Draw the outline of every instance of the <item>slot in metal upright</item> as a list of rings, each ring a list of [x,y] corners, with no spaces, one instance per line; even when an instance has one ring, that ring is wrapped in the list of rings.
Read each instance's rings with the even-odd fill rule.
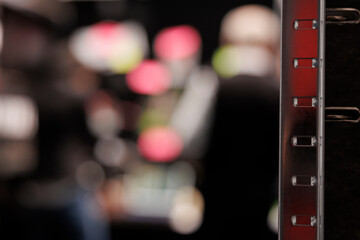
[[[283,0],[282,9],[282,41],[281,66],[280,113],[280,137],[279,190],[279,240],[323,240],[323,212],[324,138],[324,48],[325,0]],[[309,184],[294,184],[294,176],[300,176],[304,179],[311,179]]]

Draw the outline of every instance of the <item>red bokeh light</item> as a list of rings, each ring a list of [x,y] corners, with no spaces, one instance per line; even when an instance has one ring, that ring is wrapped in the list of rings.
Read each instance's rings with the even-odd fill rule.
[[[164,65],[157,61],[153,60],[145,60],[137,67],[126,76],[126,82],[129,88],[136,93],[141,94],[149,95],[153,95],[160,94],[166,91],[170,86],[171,76],[168,70]]]
[[[169,162],[174,160],[181,154],[183,147],[183,143],[180,137],[177,132],[170,128],[166,127],[154,127],[146,130],[140,134],[138,141],[138,149],[142,156],[151,161],[158,162]]]
[[[90,51],[95,51],[98,57],[106,59],[111,55],[115,45],[119,43],[126,35],[126,30],[124,26],[118,23],[109,21],[103,21],[105,22],[100,22],[92,26],[88,34],[88,38]]]
[[[155,40],[154,47],[155,54],[159,57],[168,60],[176,60],[186,58],[197,53],[200,49],[201,43],[201,39],[200,35],[197,30],[190,26],[185,25],[181,25],[163,29],[157,36]]]

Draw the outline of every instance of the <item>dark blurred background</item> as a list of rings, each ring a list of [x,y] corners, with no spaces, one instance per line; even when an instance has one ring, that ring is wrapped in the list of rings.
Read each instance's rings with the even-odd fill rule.
[[[0,75],[0,235],[2,239],[51,239],[108,240],[135,237],[153,237],[171,239],[200,239],[211,236],[262,239],[277,239],[278,109],[280,26],[279,1],[179,1],[134,0],[110,1],[0,0]]]

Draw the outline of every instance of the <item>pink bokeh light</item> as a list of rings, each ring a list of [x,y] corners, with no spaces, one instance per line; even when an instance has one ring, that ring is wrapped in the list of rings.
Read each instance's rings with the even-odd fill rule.
[[[88,38],[90,51],[95,51],[98,57],[106,59],[111,55],[115,45],[121,43],[122,38],[126,37],[126,28],[122,25],[118,23],[110,21],[103,21],[91,26],[90,30],[88,33]]]
[[[126,82],[129,88],[134,92],[139,94],[150,95],[155,95],[160,94],[166,91],[170,86],[171,81],[171,77],[170,73],[166,67],[158,61],[154,60],[145,60],[137,67],[126,76]]]
[[[181,59],[186,58],[197,53],[200,49],[201,45],[201,38],[199,32],[194,28],[190,26],[186,25],[180,25],[163,29],[155,38],[154,49],[156,55],[161,58],[168,60],[177,60]]]
[[[183,144],[182,140],[176,131],[170,128],[166,127],[154,127],[148,129],[141,133],[138,139],[138,149],[142,156],[151,161],[156,162],[170,162],[176,159],[181,153],[183,149]]]

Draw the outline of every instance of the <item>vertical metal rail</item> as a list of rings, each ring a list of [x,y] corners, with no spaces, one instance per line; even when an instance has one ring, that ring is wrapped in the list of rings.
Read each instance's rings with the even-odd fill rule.
[[[317,240],[324,240],[324,227],[325,223],[324,218],[324,208],[325,210],[324,202],[325,192],[324,194],[325,186],[325,122],[325,41],[326,19],[326,0],[319,0],[319,18],[320,22],[319,31],[319,51],[318,49],[320,62],[318,76],[318,96],[320,100],[319,103],[317,125],[317,133],[320,138],[319,143],[317,155],[317,162],[318,174],[319,182],[317,190],[317,215],[319,219],[317,227]]]
[[[322,239],[323,219],[323,189],[323,150],[324,133],[323,129],[324,107],[324,94],[323,90],[324,80],[324,17],[325,5],[324,0],[284,0],[282,6],[282,55],[281,62],[282,66],[281,77],[280,104],[280,143],[279,184],[279,240],[309,240]]]

